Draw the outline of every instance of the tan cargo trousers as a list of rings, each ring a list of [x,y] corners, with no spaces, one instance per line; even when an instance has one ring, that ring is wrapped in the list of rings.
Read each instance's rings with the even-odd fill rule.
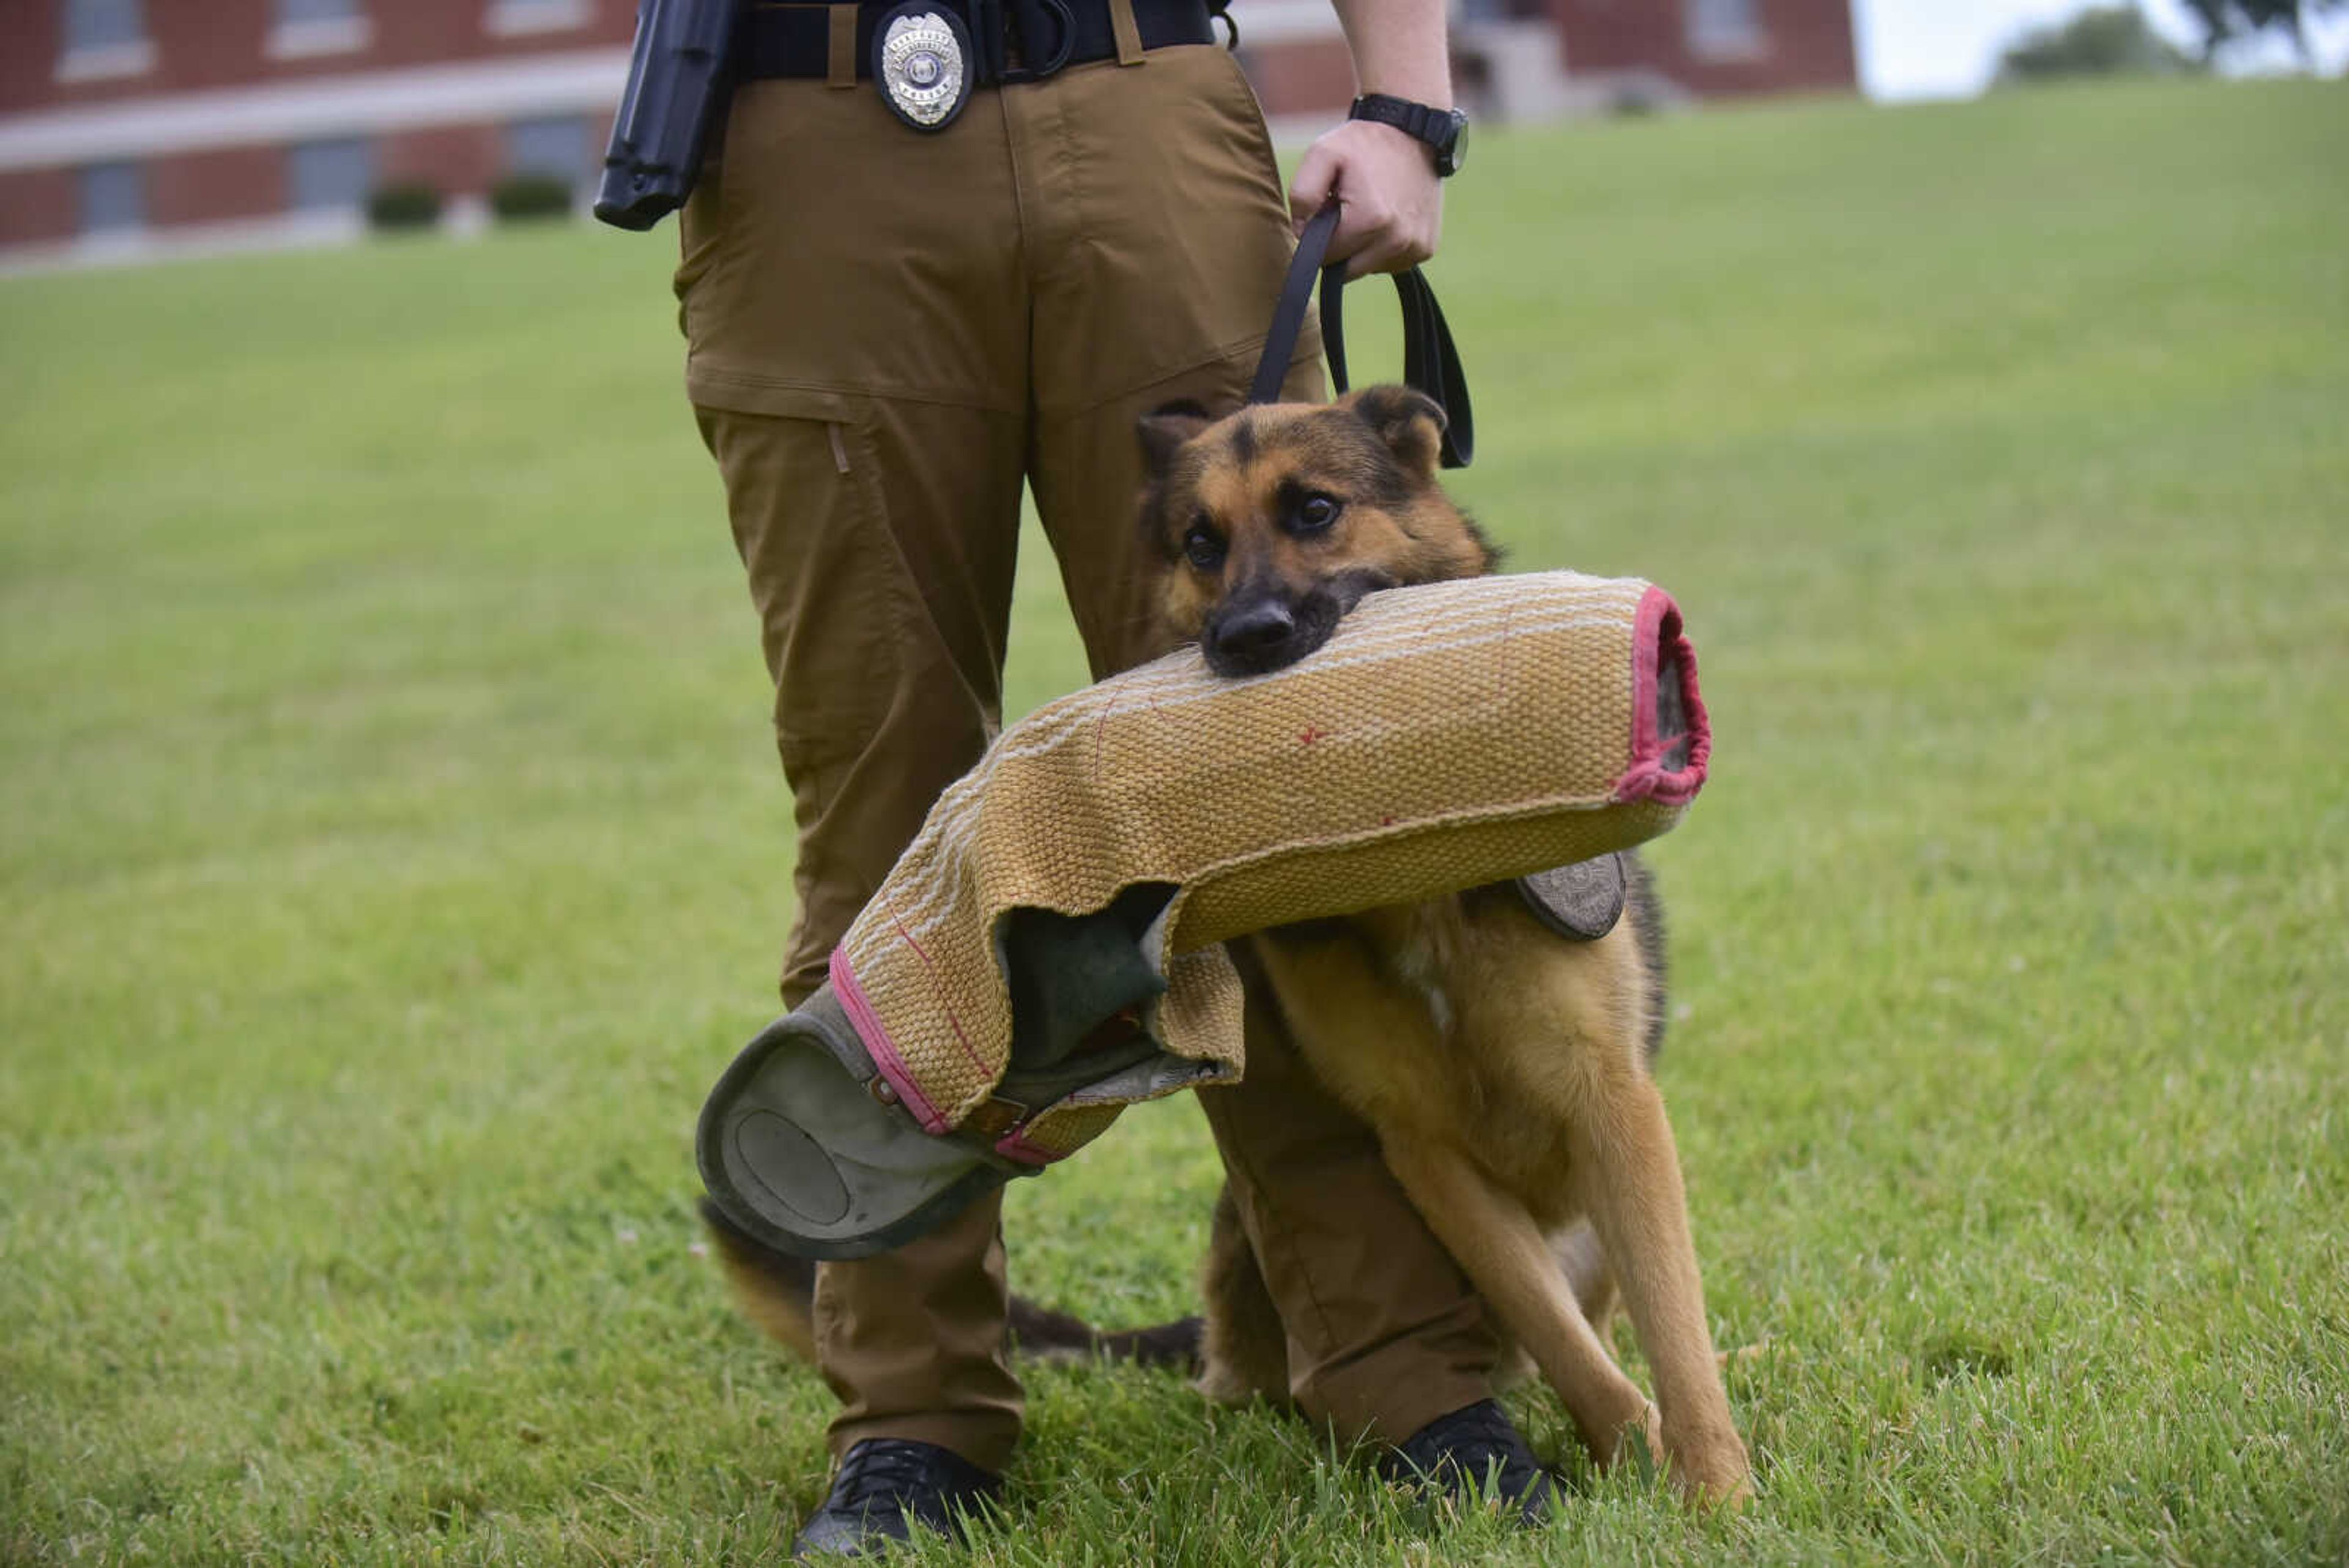
[[[797,909],[781,990],[792,1004],[817,987],[829,952],[948,783],[971,765],[997,731],[1023,480],[1032,490],[1096,678],[1150,652],[1149,579],[1135,524],[1139,416],[1175,398],[1229,407],[1243,399],[1292,243],[1272,151],[1251,89],[1221,47],[1187,45],[1070,68],[1045,81],[978,91],[947,131],[925,136],[896,122],[867,85],[791,79],[745,84],[685,215],[678,276],[690,396],[722,477],[775,688],[774,727],[798,826]],[[1386,1172],[1371,1132],[1321,1095],[1268,1013],[1252,1008],[1246,1084],[1199,1094],[1288,1333],[1293,1391],[1304,1411],[1341,1431],[1392,1440],[1487,1394],[1495,1349],[1475,1296]],[[830,1430],[835,1453],[870,1436],[925,1439],[999,1471],[1018,1438],[1023,1400],[1004,1348],[1007,1285],[997,1197],[939,1232],[880,1258],[821,1267],[814,1307],[821,1369],[844,1407]],[[1323,396],[1317,349],[1309,345],[1288,378],[1291,397]]]

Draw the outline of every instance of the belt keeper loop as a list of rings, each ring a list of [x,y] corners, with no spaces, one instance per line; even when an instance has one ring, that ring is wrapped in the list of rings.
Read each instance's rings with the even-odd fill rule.
[[[1122,67],[1144,64],[1144,51],[1132,0],[1107,0],[1117,49],[1117,62]]]
[[[828,6],[828,67],[826,79],[828,87],[854,88],[857,82],[856,33],[859,6],[854,4],[833,4]]]

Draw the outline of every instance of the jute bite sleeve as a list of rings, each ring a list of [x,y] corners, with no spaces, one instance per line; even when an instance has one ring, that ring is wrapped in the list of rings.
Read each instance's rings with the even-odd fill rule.
[[[1214,676],[1189,649],[1052,702],[1003,733],[972,771],[952,785],[831,957],[829,986],[738,1057],[703,1114],[700,1159],[714,1197],[784,1248],[839,1256],[936,1222],[975,1187],[1061,1158],[1100,1134],[1125,1104],[1241,1075],[1241,984],[1218,943],[1248,932],[1431,897],[1604,856],[1667,832],[1703,783],[1711,741],[1692,649],[1671,597],[1647,582],[1547,572],[1394,590],[1368,597],[1315,654],[1279,672],[1235,681]],[[932,1185],[886,1197],[860,1173],[902,1167]],[[896,1154],[875,1153],[901,1126],[927,1136]],[[794,1181],[815,1193],[822,1218],[779,1189]],[[817,1094],[808,1085],[839,1070],[853,1081]]]

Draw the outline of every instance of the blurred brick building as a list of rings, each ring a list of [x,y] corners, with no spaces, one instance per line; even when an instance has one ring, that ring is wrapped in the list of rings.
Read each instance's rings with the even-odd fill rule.
[[[1849,93],[1858,89],[1851,0],[1451,0],[1454,75],[1463,106],[1483,121],[1537,120],[1571,114],[1664,107],[1702,99],[1788,93]],[[1326,0],[1233,0],[1243,59],[1274,118],[1343,108],[1353,93],[1349,59]]]
[[[353,232],[366,195],[385,182],[422,180],[454,196],[479,198],[503,171],[528,168],[583,181],[597,158],[624,71],[634,16],[631,0],[8,0],[7,41],[0,50],[0,245],[78,240],[85,248],[135,247],[149,232],[271,238]]]
[[[138,254],[162,243],[271,243],[355,234],[366,196],[388,182],[424,182],[451,198],[457,222],[477,218],[488,190],[508,172],[550,173],[587,191],[624,77],[634,0],[5,0],[5,47],[0,47],[0,251]],[[1853,90],[1857,74],[1848,0],[1454,0],[1454,49],[1464,104],[1485,119],[1542,118],[1566,112],[1724,94]],[[1329,0],[1233,0],[1243,59],[1279,130],[1305,130],[1340,114],[1354,88]]]

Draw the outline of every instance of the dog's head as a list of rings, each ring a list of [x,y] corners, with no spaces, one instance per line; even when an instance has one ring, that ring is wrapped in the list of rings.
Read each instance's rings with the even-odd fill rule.
[[[1195,404],[1174,404],[1144,417],[1139,427],[1147,479],[1139,517],[1147,545],[1164,566],[1158,610],[1171,641],[1198,641],[1210,669],[1225,676],[1257,674],[1286,667],[1319,649],[1361,597],[1377,589],[1482,575],[1493,567],[1496,553],[1435,483],[1444,414],[1433,400],[1408,387],[1363,388],[1330,405],[1252,405],[1218,421]]]

